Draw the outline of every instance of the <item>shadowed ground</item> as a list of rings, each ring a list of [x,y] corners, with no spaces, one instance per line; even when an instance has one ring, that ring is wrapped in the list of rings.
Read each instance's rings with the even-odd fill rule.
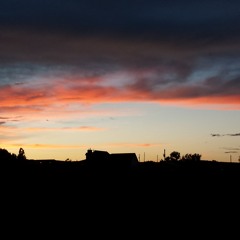
[[[63,162],[55,161],[42,163],[37,161],[2,162],[1,166],[1,205],[6,218],[13,224],[21,225],[22,223],[37,226],[38,235],[47,231],[54,232],[54,238],[61,232],[67,229],[67,237],[72,234],[79,237],[86,234],[90,237],[96,236],[96,230],[98,235],[115,237],[140,236],[142,232],[146,234],[148,238],[153,234],[160,238],[165,234],[169,237],[174,237],[177,230],[178,236],[191,235],[190,231],[196,231],[204,235],[212,229],[212,224],[218,222],[226,224],[227,219],[238,217],[238,204],[237,204],[240,174],[240,163],[223,163],[202,161],[198,162],[177,162],[173,163],[161,162],[157,163],[151,162],[140,163],[134,166],[123,166],[100,161],[96,164],[92,164],[85,161],[77,162]],[[62,226],[55,229],[53,226]]]

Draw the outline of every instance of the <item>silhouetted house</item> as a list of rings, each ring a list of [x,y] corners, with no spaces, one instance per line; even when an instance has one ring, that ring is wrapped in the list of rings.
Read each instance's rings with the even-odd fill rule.
[[[110,154],[106,151],[94,150],[89,149],[85,155],[86,155],[86,160],[89,162],[96,164],[107,164],[117,166],[124,166],[129,167],[136,166],[138,162],[138,161],[137,157],[135,153],[118,153]]]
[[[94,150],[94,151],[90,149],[89,149],[85,155],[86,155],[86,160],[89,161],[98,161],[96,160],[101,161],[108,160],[110,155],[107,151]]]
[[[136,166],[138,164],[138,160],[136,154],[134,153],[113,153],[115,154],[110,154],[110,157],[111,161],[117,164],[124,166]]]

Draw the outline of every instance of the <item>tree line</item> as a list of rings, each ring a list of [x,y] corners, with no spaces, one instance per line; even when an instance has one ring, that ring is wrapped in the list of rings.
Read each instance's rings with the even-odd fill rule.
[[[200,161],[201,159],[201,155],[197,153],[192,154],[190,153],[184,154],[186,155],[181,156],[180,152],[176,151],[172,151],[174,152],[171,152],[169,156],[166,157],[165,156],[163,161],[168,161],[166,162],[173,161]]]
[[[14,154],[16,153],[11,153],[7,150],[3,148],[0,148],[0,159],[3,160],[13,160],[11,161],[18,160],[25,160],[27,159],[25,153],[24,149],[22,148],[19,149],[18,155]]]

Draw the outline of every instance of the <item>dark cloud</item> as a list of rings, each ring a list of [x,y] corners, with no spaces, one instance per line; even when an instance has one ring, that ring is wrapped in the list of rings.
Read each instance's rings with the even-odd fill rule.
[[[211,136],[216,137],[230,136],[240,136],[240,133],[235,133],[233,134],[211,134]]]
[[[234,134],[227,134],[227,136],[240,136],[240,133],[236,133]]]
[[[237,74],[239,75],[235,78],[231,79],[227,79],[227,77],[230,78],[231,76],[231,70],[224,69],[227,71],[227,74],[222,74],[221,71],[215,76],[210,78],[208,78],[200,85],[202,86],[196,85],[198,86],[191,86],[188,92],[190,92],[194,91],[194,94],[196,94],[199,96],[203,96],[205,95],[210,96],[214,96],[221,95],[219,96],[230,95],[235,95],[239,96],[240,82],[240,70]]]
[[[19,116],[15,116],[17,117],[0,117],[0,124],[4,124],[8,122],[6,121],[11,122],[16,122],[21,121],[19,120],[23,117]]]
[[[224,153],[230,154],[228,153],[239,153],[236,151],[228,151]]]
[[[240,20],[240,5],[239,1],[231,0],[207,0],[201,1],[181,0],[164,1],[150,0],[127,0],[117,1],[105,0],[101,1],[95,0],[54,0],[50,1],[46,0],[38,0],[34,1],[30,0],[21,1],[13,0],[2,0],[0,4],[0,19],[1,25],[25,27],[54,29],[60,31],[71,31],[82,34],[95,33],[108,33],[142,34],[158,36],[166,35],[170,35],[174,36],[184,34],[189,34],[196,37],[209,35],[222,36],[226,34],[238,34],[240,27],[238,23]]]
[[[219,84],[216,84],[214,90],[217,93],[221,92],[226,94],[226,95],[230,93],[232,94],[236,93],[235,94],[239,95],[240,83],[240,77],[235,78],[228,80],[226,80],[224,81],[225,76],[221,76],[222,78],[222,79],[219,76]],[[230,76],[230,72],[228,72],[228,76]],[[222,81],[222,83],[221,84],[221,79]]]
[[[5,0],[0,2],[0,87],[10,86],[16,89],[34,88],[42,88],[44,84],[54,81],[58,84],[62,84],[62,79],[73,79],[71,88],[75,88],[76,82],[87,81],[92,87],[100,85],[100,81],[105,86],[119,86],[123,89],[143,96],[152,100],[165,99],[190,99],[214,98],[213,104],[231,102],[239,105],[240,71],[240,57],[239,32],[240,25],[236,24],[240,18],[239,9],[240,2],[236,1],[213,0],[196,2],[188,1],[152,1],[124,1],[119,2],[105,1],[58,1],[54,0],[32,1],[28,0],[24,1]],[[36,95],[31,96],[31,100],[39,97],[38,91]],[[196,32],[202,36],[196,37]],[[98,77],[98,82],[92,83]]]
[[[211,134],[212,137],[220,137],[224,135],[218,134]]]

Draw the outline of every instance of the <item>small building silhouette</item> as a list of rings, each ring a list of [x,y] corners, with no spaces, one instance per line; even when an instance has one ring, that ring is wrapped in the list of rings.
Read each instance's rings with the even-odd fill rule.
[[[106,151],[95,150],[93,151],[92,149],[88,149],[87,153],[85,154],[86,156],[86,160],[88,161],[103,160],[107,160],[109,159],[109,155],[111,155]]]
[[[135,153],[116,153],[110,154],[106,151],[95,150],[93,151],[92,149],[88,149],[86,154],[86,159],[87,161],[92,163],[101,164],[103,163],[111,165],[128,166],[133,166],[137,165],[138,161],[138,159]]]

